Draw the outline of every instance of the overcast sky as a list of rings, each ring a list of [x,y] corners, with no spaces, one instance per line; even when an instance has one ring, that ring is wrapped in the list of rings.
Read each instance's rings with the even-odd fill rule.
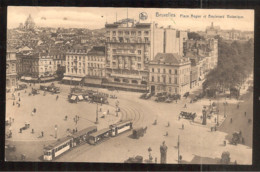
[[[253,31],[254,29],[254,10],[232,10],[198,9],[172,9],[166,8],[162,9],[156,8],[128,8],[128,18],[132,18],[139,21],[139,14],[145,11],[148,15],[148,19],[140,22],[156,22],[160,26],[165,26],[172,25],[173,28],[184,30],[188,29],[196,31],[199,30],[203,30],[213,22],[215,26],[220,26],[221,29],[233,29]],[[18,27],[20,23],[24,23],[29,14],[32,16],[37,26],[60,27],[70,28],[68,27],[95,29],[103,28],[106,22],[111,23],[116,21],[116,15],[118,20],[123,19],[127,17],[127,8],[104,8],[82,7],[8,7],[8,13],[7,28],[13,28]],[[165,14],[172,13],[170,14],[175,14],[175,17],[156,17],[156,13]],[[180,17],[181,14],[186,15],[201,15],[201,18],[186,18]],[[225,19],[213,18],[208,18],[209,15],[224,15]],[[244,18],[227,18],[227,15],[241,16]],[[208,16],[203,18],[204,14]]]

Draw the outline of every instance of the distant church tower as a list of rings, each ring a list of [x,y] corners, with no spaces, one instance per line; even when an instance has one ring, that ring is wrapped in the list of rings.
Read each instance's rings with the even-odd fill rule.
[[[25,29],[29,30],[33,30],[35,28],[35,24],[32,17],[31,18],[31,14],[29,14],[28,18],[26,20],[24,25]]]

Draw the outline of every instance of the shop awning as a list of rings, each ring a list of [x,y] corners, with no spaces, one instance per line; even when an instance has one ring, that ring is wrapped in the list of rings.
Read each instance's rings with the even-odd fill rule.
[[[32,79],[31,77],[23,77],[25,78],[23,79],[28,81]]]
[[[65,77],[67,76],[63,77],[62,81],[63,80],[71,80],[73,78],[69,77]]]
[[[84,100],[83,96],[81,95],[78,96],[79,100]]]
[[[22,76],[21,79],[24,79],[26,77]]]
[[[39,79],[37,78],[31,78],[31,80],[36,81]]]
[[[92,84],[101,85],[102,81],[102,79],[90,78],[85,78],[85,83]]]
[[[84,78],[73,78],[72,81],[80,81]]]
[[[56,78],[52,77],[47,77],[45,78],[41,78],[41,82],[42,81],[54,80]]]
[[[72,95],[70,99],[72,100],[76,100],[76,97],[78,96],[73,95],[73,97]]]

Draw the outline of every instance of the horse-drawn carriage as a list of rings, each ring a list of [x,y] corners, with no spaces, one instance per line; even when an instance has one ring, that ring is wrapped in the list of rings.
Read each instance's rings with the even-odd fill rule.
[[[194,120],[196,117],[197,116],[196,113],[187,112],[181,111],[180,116],[181,117],[185,119]]]
[[[242,143],[242,138],[243,140],[241,132],[234,132],[232,135],[232,137],[230,141],[231,144],[236,145],[240,143]]]
[[[133,138],[138,139],[140,138],[138,137],[143,137],[146,132],[147,128],[148,127],[138,127],[140,128],[133,129]]]

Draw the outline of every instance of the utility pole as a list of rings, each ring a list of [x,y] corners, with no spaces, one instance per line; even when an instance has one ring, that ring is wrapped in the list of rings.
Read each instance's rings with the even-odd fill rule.
[[[178,144],[177,142],[178,146],[178,164],[180,164],[180,147],[179,134],[178,136]]]

